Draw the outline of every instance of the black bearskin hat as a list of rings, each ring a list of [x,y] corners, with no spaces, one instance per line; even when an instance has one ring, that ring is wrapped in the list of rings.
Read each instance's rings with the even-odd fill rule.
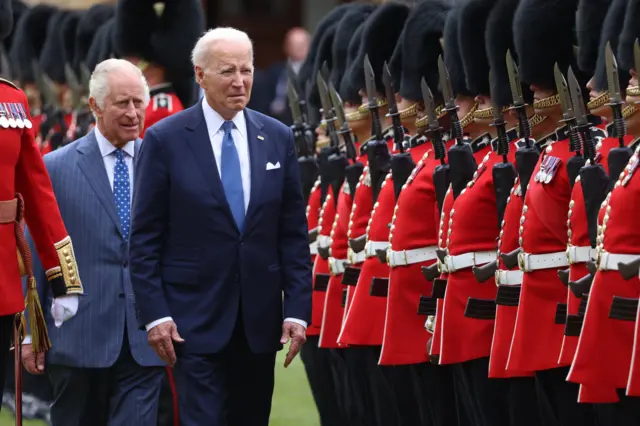
[[[111,17],[107,22],[100,26],[95,35],[84,62],[87,67],[90,71],[93,71],[97,64],[109,58],[114,53],[113,51],[115,24],[115,17]]]
[[[506,52],[510,51],[515,61],[519,61],[513,43],[513,29],[512,25],[514,16],[519,0],[499,0],[492,10],[487,20],[487,30],[485,34],[487,54],[491,71],[491,93],[492,99],[495,99],[499,106],[504,107],[511,105],[513,101],[506,64]],[[521,83],[523,95],[527,103],[533,102],[533,94],[527,84]]]
[[[76,11],[72,11],[67,15],[62,24],[61,33],[63,43],[65,62],[69,64],[77,73],[77,69],[73,68],[73,63],[77,38],[76,36],[80,20],[84,12]]]
[[[318,50],[315,56],[315,60],[311,77],[308,96],[308,101],[311,106],[317,109],[321,109],[321,104],[317,81],[317,76],[325,62],[326,62],[328,70],[332,70],[332,49],[334,38],[338,24],[338,22],[335,22],[327,28],[318,44]],[[327,76],[323,76],[326,84],[328,85]]]
[[[387,3],[380,6],[369,16],[364,25],[359,52],[348,70],[348,74],[351,81],[350,86],[365,89],[364,60],[367,55],[375,75],[376,90],[381,97],[385,97],[385,91],[382,79],[383,63],[390,60],[402,31],[410,10],[406,5],[395,3]]]
[[[349,11],[355,4],[348,3],[346,4],[342,4],[331,10],[318,24],[311,39],[307,55],[304,62],[301,66],[297,76],[299,86],[303,88],[307,87],[307,83],[311,81],[315,68],[316,56],[319,49],[319,45],[326,31],[335,24],[338,23],[345,13]],[[314,84],[309,86],[310,87],[316,86],[314,81]],[[302,97],[304,94],[298,94]],[[309,96],[308,92],[305,96]]]
[[[472,94],[490,95],[489,72],[489,65],[486,52],[485,38],[484,36],[487,26],[487,19],[490,12],[498,0],[468,0],[464,5],[460,7],[458,27],[458,42],[466,79],[466,86]]]
[[[443,58],[450,76],[451,85],[455,96],[459,94],[469,96],[474,96],[467,87],[462,59],[460,52],[458,40],[458,27],[460,7],[454,7],[447,16],[443,33],[444,41],[444,54]]]
[[[76,34],[76,40],[74,48],[74,53],[72,61],[72,67],[76,70],[80,70],[80,64],[85,62],[94,38],[96,34],[103,24],[107,22],[114,16],[115,10],[113,6],[108,4],[100,3],[94,5],[83,13],[78,23]],[[91,66],[90,70],[94,69]]]
[[[14,14],[13,9],[12,0],[0,0],[0,39],[3,39],[8,36],[11,32],[13,28],[14,24]]]
[[[629,0],[626,11],[623,28],[620,37],[617,53],[618,64],[621,68],[629,70],[634,69],[635,71],[634,56],[634,44],[636,39],[640,38],[640,0]]]
[[[24,83],[35,83],[36,76],[33,75],[32,61],[38,61],[47,37],[47,30],[49,21],[58,9],[52,6],[44,4],[38,4],[26,12],[20,20],[15,32],[11,50],[9,55],[9,59],[20,80]]]
[[[352,38],[349,43],[347,55],[347,60],[345,68],[345,73],[341,81],[339,91],[343,102],[348,102],[359,105],[362,99],[359,93],[360,88],[352,85],[352,79],[350,78],[349,71],[357,57],[362,41],[362,36],[364,29],[364,22],[355,30]]]
[[[579,0],[576,18],[576,30],[579,49],[578,54],[578,65],[581,70],[592,75],[595,73],[596,64],[600,42],[600,37],[605,16],[611,4],[612,0]]]
[[[580,78],[574,51],[574,32],[577,4],[578,0],[521,0],[516,11],[513,24],[514,34],[514,42],[519,59],[519,73],[522,81],[530,85],[534,84],[543,88],[555,90],[554,66],[557,61],[562,73],[566,73],[570,65],[574,71],[579,80]]]
[[[66,83],[65,70],[64,66],[66,61],[65,54],[64,40],[61,29],[63,24],[70,12],[65,10],[58,10],[51,18],[48,25],[46,39],[39,58],[39,68],[55,82],[62,84]]]
[[[354,36],[356,28],[360,27],[374,10],[375,6],[367,4],[354,4],[353,8],[348,11],[338,23],[333,40],[332,51],[331,71],[330,80],[338,91],[347,68],[348,51],[350,42]]]
[[[606,43],[610,42],[612,51],[615,53],[618,45],[621,32],[624,24],[627,0],[614,0],[606,14],[602,28],[599,45],[595,74],[594,88],[598,91],[606,91],[608,88],[608,84],[606,68],[606,59],[605,55]],[[621,88],[625,88],[629,79],[628,69],[624,67],[619,66],[618,74]]]
[[[9,0],[0,0],[0,36],[3,41],[3,45],[7,52],[11,49],[15,31],[21,18],[30,8],[21,1],[17,0],[7,1]],[[10,22],[8,16],[10,14],[12,18]]]
[[[402,44],[402,55],[400,87],[399,93],[403,98],[417,102],[422,101],[421,81],[423,77],[434,95],[437,96],[439,84],[439,77],[437,65],[439,56],[443,54],[440,38],[442,37],[448,13],[451,9],[450,2],[443,0],[426,0],[416,6],[408,17],[404,31],[404,40]]]
[[[406,25],[400,35],[398,39],[395,47],[391,57],[388,62],[388,67],[393,80],[396,91],[399,89],[402,75],[402,69],[403,47],[405,41]]]

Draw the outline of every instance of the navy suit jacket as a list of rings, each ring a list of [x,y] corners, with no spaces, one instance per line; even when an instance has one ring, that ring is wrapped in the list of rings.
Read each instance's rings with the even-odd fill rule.
[[[140,326],[167,316],[172,317],[185,341],[178,350],[193,353],[217,353],[225,347],[233,333],[240,310],[248,343],[254,353],[274,352],[281,349],[282,319],[291,317],[311,322],[311,262],[304,202],[292,132],[288,127],[256,111],[245,109],[251,171],[250,200],[242,233],[238,230],[225,197],[200,101],[195,105],[156,124],[146,131],[136,166],[130,240],[130,270]],[[266,170],[268,162],[281,165],[277,169]]]
[[[155,353],[148,343],[146,332],[139,330],[134,307],[134,297],[128,269],[127,246],[118,217],[113,193],[94,131],[70,144],[44,156],[44,161],[51,179],[60,211],[66,227],[72,239],[80,276],[86,293],[79,298],[78,313],[57,329],[50,313],[52,295],[47,283],[44,270],[37,255],[34,255],[34,273],[37,279],[39,297],[42,302],[52,346],[47,355],[47,363],[82,368],[107,368],[115,363],[121,352],[126,329],[132,356],[140,366],[157,366],[166,365]],[[32,238],[27,237],[32,253],[36,253]],[[136,143],[136,157],[139,153],[140,139]]]

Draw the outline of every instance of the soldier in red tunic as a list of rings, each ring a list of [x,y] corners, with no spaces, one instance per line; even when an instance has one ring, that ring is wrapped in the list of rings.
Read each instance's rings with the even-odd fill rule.
[[[56,307],[65,306],[69,309],[62,319],[66,320],[77,312],[78,296],[84,292],[78,272],[72,245],[60,215],[49,177],[36,144],[26,95],[11,82],[0,79],[0,131],[4,132],[3,142],[0,148],[0,173],[4,178],[0,187],[0,253],[3,274],[0,305],[0,381],[3,385],[11,340],[17,345],[27,332],[21,318],[26,306],[30,321],[31,347],[34,356],[42,357],[50,345],[33,275],[31,253],[24,237],[24,225],[28,226],[45,269]],[[1,38],[12,28],[11,1],[4,0],[0,6]],[[22,290],[21,279],[24,275],[27,283],[26,301]],[[12,332],[17,325],[19,330],[17,335]]]
[[[566,254],[567,240],[567,219],[572,187],[581,160],[573,151],[577,148],[569,143],[567,126],[557,131],[557,141],[547,146],[544,150],[527,188],[518,233],[520,252],[518,256],[519,266],[524,273],[517,316],[507,369],[517,371],[535,371],[542,416],[544,424],[594,424],[593,406],[578,403],[578,387],[565,381],[569,365],[558,363],[565,329],[567,289],[558,275],[558,269],[564,270],[570,265]],[[557,63],[559,71],[565,74],[570,65],[580,78],[576,82],[576,92],[583,90],[587,78],[577,70],[573,53],[573,25],[577,4],[569,3],[565,4],[544,0],[521,0],[514,17],[515,44],[520,63],[519,69],[522,80],[531,86],[534,93],[534,107],[537,113],[547,117],[541,127],[557,126],[563,116],[555,86],[554,67]],[[589,117],[593,126],[599,122],[593,117]],[[570,72],[566,79],[572,81]],[[606,134],[600,130],[600,137]],[[549,19],[550,15],[558,19]]]
[[[205,31],[204,18],[201,5],[196,1],[167,0],[163,2],[163,8],[159,17],[153,2],[130,0],[124,0],[117,3],[114,42],[114,49],[118,56],[128,60],[137,65],[142,71],[149,84],[151,99],[146,111],[145,128],[143,132],[155,123],[192,105],[196,100],[192,68],[190,64],[190,53],[198,38]]]

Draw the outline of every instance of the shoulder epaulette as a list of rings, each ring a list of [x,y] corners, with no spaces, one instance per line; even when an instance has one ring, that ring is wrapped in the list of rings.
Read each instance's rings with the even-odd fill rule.
[[[173,109],[172,100],[171,96],[165,93],[158,93],[152,97],[153,103],[153,110],[163,109],[167,109],[171,112]]]
[[[0,78],[0,82],[8,85],[18,90],[20,90],[14,83],[6,79],[2,78]]]

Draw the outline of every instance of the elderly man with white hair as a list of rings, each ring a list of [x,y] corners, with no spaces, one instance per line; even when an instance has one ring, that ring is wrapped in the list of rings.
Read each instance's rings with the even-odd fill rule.
[[[80,296],[76,314],[58,328],[49,314],[47,318],[52,347],[44,360],[44,354],[34,354],[26,338],[23,350],[23,365],[32,374],[48,374],[54,391],[51,419],[52,426],[156,426],[160,385],[165,364],[148,344],[145,332],[138,327],[130,278],[127,248],[130,231],[130,206],[132,194],[135,158],[138,154],[141,142],[139,136],[144,124],[145,109],[149,101],[149,89],[141,71],[127,60],[109,59],[97,65],[90,79],[90,106],[96,118],[96,125],[90,133],[76,141],[45,156],[44,161],[50,176],[65,226],[73,240],[79,272],[83,279],[85,294]],[[46,283],[45,272],[36,257],[34,269],[39,284]],[[51,303],[43,284],[38,290],[43,303]]]
[[[271,407],[276,353],[286,342],[291,342],[284,366],[289,365],[306,339],[305,334],[311,311],[311,264],[304,202],[292,132],[284,124],[245,107],[250,99],[254,71],[252,43],[246,33],[230,28],[216,28],[205,33],[193,48],[192,57],[196,78],[206,95],[196,105],[161,121],[147,129],[137,162],[130,242],[131,277],[140,324],[148,331],[148,340],[163,360],[174,366],[182,426],[267,426]]]

